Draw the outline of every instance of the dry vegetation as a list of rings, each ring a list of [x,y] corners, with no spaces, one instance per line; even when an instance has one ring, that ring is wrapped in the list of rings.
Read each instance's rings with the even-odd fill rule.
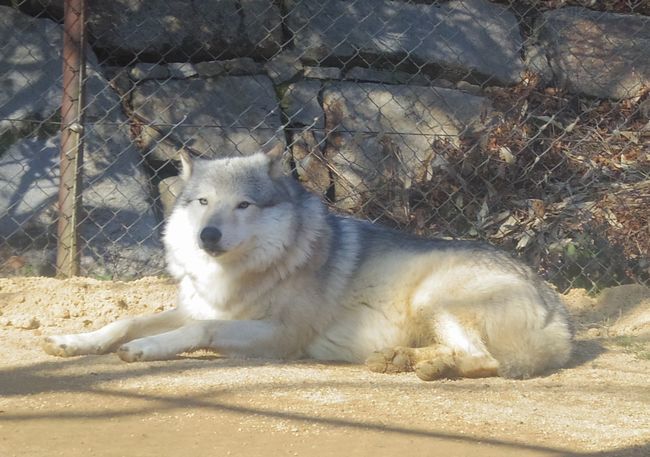
[[[591,99],[568,94],[554,88],[543,88],[533,74],[521,84],[513,88],[487,88],[486,92],[499,112],[503,113],[496,126],[487,137],[465,139],[460,146],[438,141],[431,145],[434,151],[446,159],[446,169],[406,188],[400,179],[389,177],[382,191],[359,211],[363,216],[384,220],[394,225],[426,235],[478,237],[517,252],[563,290],[573,287],[592,289],[629,282],[647,282],[650,278],[650,97],[647,91],[635,98],[618,102]]]

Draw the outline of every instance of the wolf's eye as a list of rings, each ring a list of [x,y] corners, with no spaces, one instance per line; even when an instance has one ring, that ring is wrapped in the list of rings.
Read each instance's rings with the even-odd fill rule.
[[[250,206],[250,202],[246,201],[242,201],[237,205],[237,209],[245,209],[249,207]]]
[[[199,198],[198,200],[199,204],[204,206],[208,204],[208,203],[207,199],[203,198]]]

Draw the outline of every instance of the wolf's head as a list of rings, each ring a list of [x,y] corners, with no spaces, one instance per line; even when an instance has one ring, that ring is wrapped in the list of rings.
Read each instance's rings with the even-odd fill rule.
[[[284,175],[281,159],[283,146],[277,146],[267,154],[259,153],[249,156],[210,160],[191,159],[186,155],[182,156],[182,173],[183,187],[168,222],[165,232],[166,249],[179,257],[190,255],[208,257],[222,263],[248,262],[253,261],[261,266],[273,261],[294,243],[297,231],[303,223],[304,211],[322,206],[317,198],[309,194],[293,179]]]

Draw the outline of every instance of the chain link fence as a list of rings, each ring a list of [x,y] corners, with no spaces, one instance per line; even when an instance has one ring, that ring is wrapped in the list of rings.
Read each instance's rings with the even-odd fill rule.
[[[77,220],[82,274],[103,278],[131,278],[165,272],[160,235],[176,187],[180,147],[210,158],[251,153],[277,140],[286,144],[292,173],[309,189],[322,195],[333,209],[426,236],[484,239],[520,256],[562,291],[575,286],[592,290],[625,283],[650,284],[650,4],[645,0],[500,0],[405,1],[377,0],[118,0],[111,2],[87,0],[83,124],[82,206]],[[62,102],[63,0],[0,0],[0,275],[56,274],[57,212]]]

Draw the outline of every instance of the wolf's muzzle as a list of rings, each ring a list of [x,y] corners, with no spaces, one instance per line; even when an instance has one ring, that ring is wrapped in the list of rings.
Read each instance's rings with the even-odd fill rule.
[[[215,255],[221,254],[224,250],[219,246],[219,242],[222,236],[221,231],[215,227],[211,226],[207,226],[201,230],[200,235],[201,244],[201,248],[210,254]]]

